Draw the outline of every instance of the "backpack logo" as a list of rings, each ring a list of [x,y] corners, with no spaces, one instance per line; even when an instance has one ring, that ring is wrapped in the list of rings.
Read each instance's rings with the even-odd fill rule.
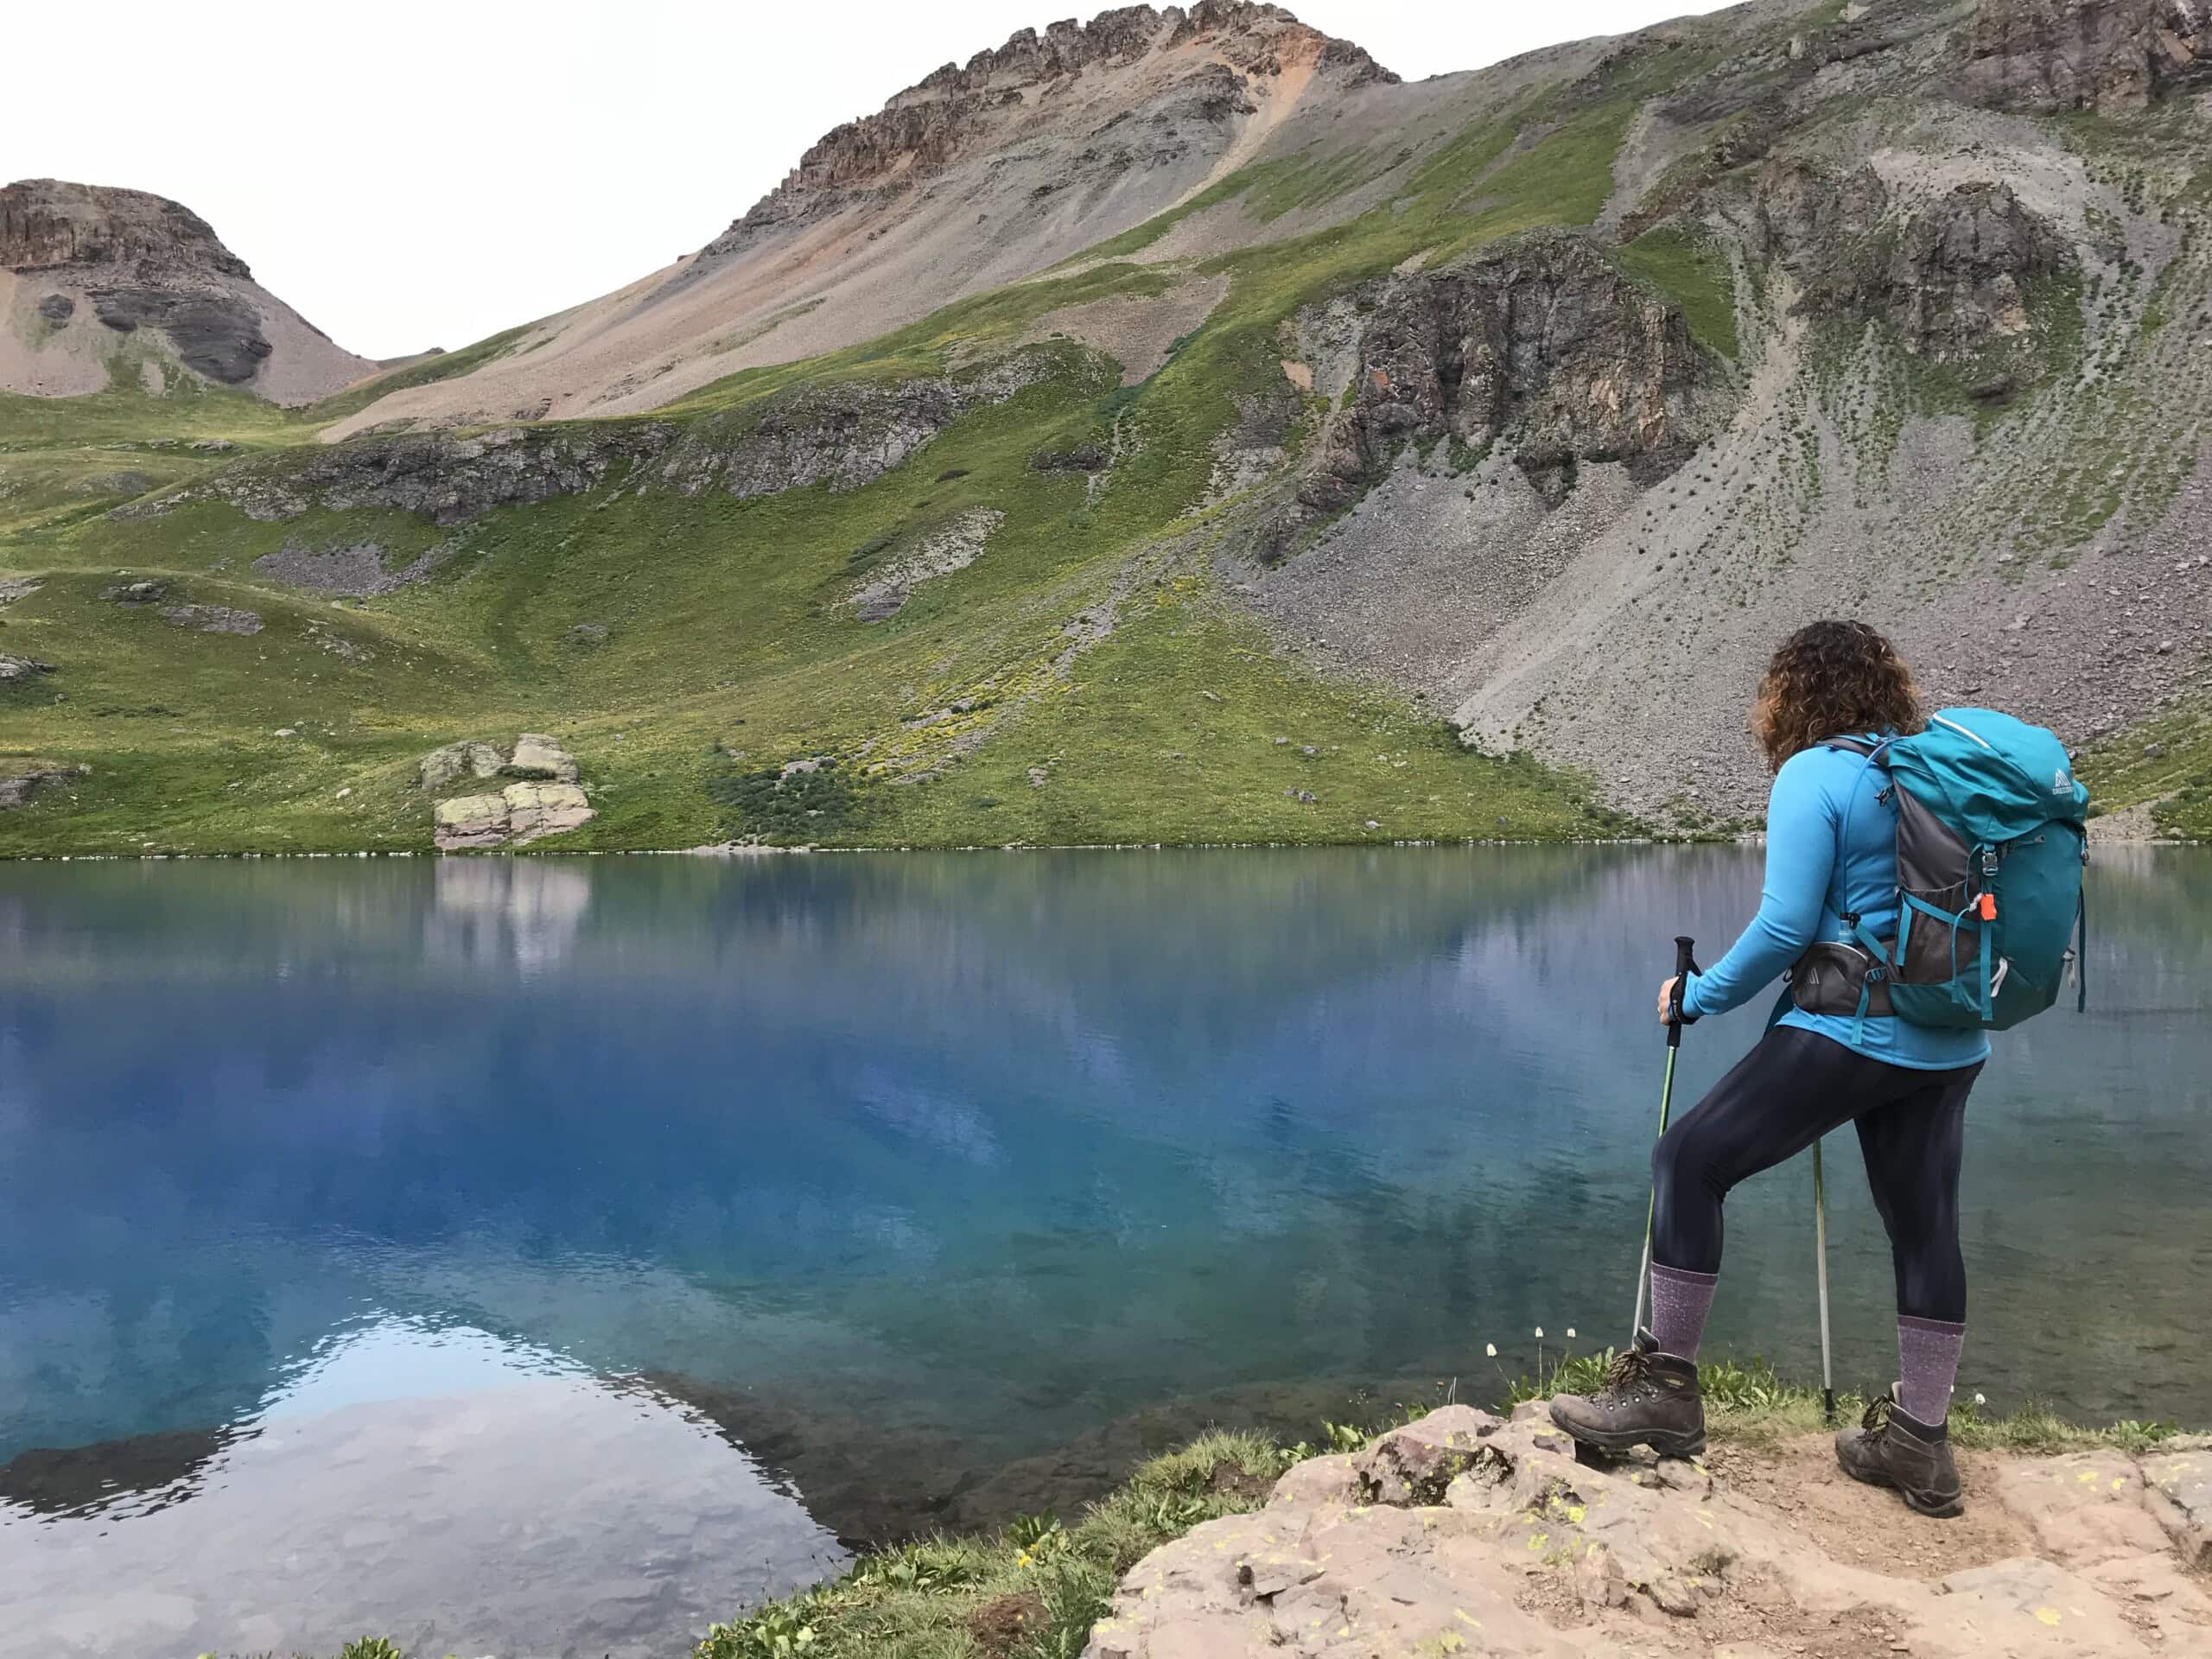
[[[2065,769],[2062,767],[2055,772],[2052,787],[2053,794],[2071,795],[2074,787],[2073,781]]]

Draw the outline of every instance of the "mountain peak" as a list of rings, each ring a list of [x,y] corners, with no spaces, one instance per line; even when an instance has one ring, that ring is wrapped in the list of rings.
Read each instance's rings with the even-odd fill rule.
[[[50,396],[79,395],[111,385],[117,370],[157,391],[178,371],[288,404],[311,402],[372,372],[375,365],[343,350],[254,281],[248,264],[228,249],[207,221],[180,203],[148,192],[43,178],[23,180],[0,188],[0,390]]]
[[[1210,121],[1250,112],[1247,91],[1255,83],[1325,76],[1347,88],[1399,79],[1357,45],[1311,29],[1282,7],[1246,0],[1200,0],[1192,7],[1133,5],[1102,11],[1086,25],[1072,18],[1015,31],[1001,48],[978,52],[963,65],[948,62],[888,100],[879,111],[839,125],[808,149],[787,178],[706,250],[710,254],[729,251],[743,232],[802,218],[869,192],[898,192],[965,156],[1106,98],[1128,106],[1175,88],[1196,94],[1192,113]]]

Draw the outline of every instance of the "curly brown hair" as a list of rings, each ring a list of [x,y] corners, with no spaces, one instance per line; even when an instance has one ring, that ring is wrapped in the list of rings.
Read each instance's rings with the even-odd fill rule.
[[[1918,689],[1907,665],[1884,635],[1858,620],[1828,620],[1813,622],[1792,633],[1775,652],[1761,680],[1749,726],[1775,772],[1795,754],[1834,737],[1872,731],[1910,735],[1924,728]]]

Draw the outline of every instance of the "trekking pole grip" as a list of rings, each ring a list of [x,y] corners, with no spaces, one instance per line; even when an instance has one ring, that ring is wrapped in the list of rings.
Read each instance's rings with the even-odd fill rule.
[[[1694,939],[1688,936],[1675,936],[1675,966],[1670,1003],[1667,1042],[1669,1048],[1679,1048],[1683,1025],[1683,999],[1688,978],[1694,970]]]

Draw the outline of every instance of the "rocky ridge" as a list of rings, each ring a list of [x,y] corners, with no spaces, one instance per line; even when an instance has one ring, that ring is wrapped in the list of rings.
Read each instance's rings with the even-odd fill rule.
[[[1382,1437],[1357,1455],[1321,1458],[1292,1468],[1258,1512],[1212,1521],[1152,1553],[1128,1573],[1085,1649],[1086,1659],[1217,1659],[1276,1655],[1649,1656],[1772,1659],[1787,1653],[1862,1659],[1906,1652],[1927,1659],[2019,1659],[2057,1654],[2108,1659],[2197,1651],[2212,1630],[2212,1599],[2198,1573],[2212,1545],[2212,1441],[2179,1440],[2141,1456],[2104,1451],[2031,1459],[1967,1457],[1968,1520],[1936,1522],[1908,1516],[1891,1494],[1853,1485],[1835,1471],[1819,1441],[1782,1452],[1783,1465],[1724,1446],[1702,1461],[1581,1457],[1534,1402],[1505,1418],[1453,1405]]]
[[[1132,5],[1101,12],[1086,25],[1071,19],[1016,31],[1001,48],[976,53],[964,66],[949,63],[887,101],[881,111],[837,127],[809,149],[786,179],[704,250],[709,258],[734,251],[750,232],[832,211],[861,193],[912,191],[935,172],[1007,137],[1088,72],[1199,43],[1208,48],[1143,121],[1111,121],[1094,137],[1122,146],[1115,159],[1124,166],[1159,160],[1142,150],[1144,127],[1154,129],[1155,143],[1172,144],[1179,123],[1207,123],[1253,113],[1244,86],[1248,78],[1281,76],[1287,66],[1318,67],[1351,86],[1397,79],[1358,48],[1302,24],[1283,8],[1242,0],[1200,0],[1192,8]]]

